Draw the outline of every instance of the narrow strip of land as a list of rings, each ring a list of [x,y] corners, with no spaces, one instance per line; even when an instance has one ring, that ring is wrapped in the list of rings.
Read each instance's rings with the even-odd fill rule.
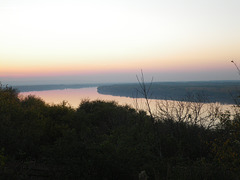
[[[167,100],[188,101],[192,101],[213,102],[217,102],[227,104],[233,104],[237,100],[240,89],[240,81],[204,81],[200,82],[194,81],[196,82],[156,82],[151,84],[146,82],[146,86],[150,88],[148,96],[151,99],[163,99]],[[98,86],[98,93],[103,94],[118,96],[132,97],[136,97],[143,98],[144,96],[138,91],[142,91],[141,90],[138,83],[130,83],[126,84],[121,84]]]

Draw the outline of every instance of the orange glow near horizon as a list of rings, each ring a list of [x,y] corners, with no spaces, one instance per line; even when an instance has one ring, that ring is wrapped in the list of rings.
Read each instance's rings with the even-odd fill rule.
[[[175,71],[198,71],[205,70],[230,68],[232,64],[230,64],[230,59],[226,61],[224,60],[221,61],[213,60],[198,61],[193,59],[185,60],[181,60],[180,58],[175,60],[169,59],[164,60],[160,59],[140,59],[123,61],[117,60],[119,61],[106,61],[102,63],[94,63],[93,61],[89,63],[84,62],[84,63],[79,62],[74,64],[68,64],[66,63],[53,65],[53,64],[41,64],[36,63],[36,65],[29,64],[25,64],[7,65],[3,68],[0,67],[0,76],[24,77],[27,76],[51,76],[64,75],[85,74],[85,75],[89,74],[110,73],[114,73],[119,72],[117,73],[133,72],[142,69],[149,72],[154,71],[168,72]],[[199,59],[198,57],[194,59]]]
[[[105,73],[122,72],[128,72],[135,71],[140,69],[151,70],[158,70],[164,72],[174,70],[182,71],[208,69],[221,69],[227,66],[231,67],[230,61],[232,57],[227,56],[228,53],[220,49],[200,50],[196,50],[192,51],[188,50],[177,51],[173,51],[172,54],[168,53],[162,54],[157,52],[150,54],[141,56],[141,52],[137,55],[131,57],[125,56],[121,56],[119,57],[111,55],[110,57],[98,57],[93,58],[90,54],[88,58],[82,58],[79,54],[79,57],[75,57],[47,58],[41,59],[41,57],[33,58],[34,60],[28,58],[24,59],[13,58],[1,58],[1,53],[0,56],[1,61],[0,72],[0,76],[40,76],[55,75],[78,74],[92,74],[107,72]],[[235,57],[239,57],[235,51],[231,51],[233,52],[228,54],[236,54]],[[219,53],[216,51],[220,51]],[[211,55],[210,50],[212,53]]]

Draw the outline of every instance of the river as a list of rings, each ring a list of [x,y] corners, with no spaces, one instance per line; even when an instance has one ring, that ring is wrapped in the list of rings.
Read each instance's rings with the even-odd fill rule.
[[[144,99],[141,98],[133,99],[134,98],[116,96],[99,94],[97,91],[97,87],[89,87],[91,88],[70,89],[56,90],[38,91],[24,92],[20,93],[20,96],[25,97],[29,95],[34,95],[37,97],[39,97],[49,104],[59,104],[64,101],[67,101],[70,106],[74,108],[78,107],[82,100],[88,99],[91,100],[96,100],[115,101],[121,105],[128,105],[136,109],[147,110]],[[156,100],[152,99],[154,100],[150,100],[150,106],[153,113],[156,114],[159,112],[159,107],[161,107],[163,111],[168,111],[167,114],[174,116],[178,115],[179,116],[183,116],[187,114],[185,113],[190,113],[194,114],[198,109],[197,108],[201,107],[200,116],[207,115],[211,110],[214,114],[217,107],[222,112],[228,110],[231,112],[233,111],[232,105],[224,105],[216,103],[204,104],[203,105],[194,103],[189,104],[189,102],[184,102],[165,100]]]
[[[82,100],[86,99],[93,100],[115,101],[121,105],[123,105],[127,104],[131,106],[134,106],[134,100],[133,98],[123,97],[108,95],[99,94],[97,91],[97,87],[90,87],[88,88],[70,89],[56,90],[36,91],[25,92],[21,92],[20,95],[21,96],[25,97],[29,95],[34,95],[37,97],[39,97],[49,104],[58,104],[64,101],[67,101],[72,107],[77,108]]]

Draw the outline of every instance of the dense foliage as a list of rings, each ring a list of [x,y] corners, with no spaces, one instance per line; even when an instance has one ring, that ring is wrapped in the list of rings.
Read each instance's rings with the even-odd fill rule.
[[[14,88],[0,86],[0,179],[105,179],[139,179],[139,173],[145,171],[150,179],[240,179],[240,118],[237,113],[231,121],[229,113],[221,114],[221,121],[216,129],[209,129],[173,119],[154,119],[142,111],[138,111],[128,106],[121,106],[113,102],[83,100],[75,110],[65,102],[58,105],[49,105],[39,98],[32,96],[24,98],[20,97]]]

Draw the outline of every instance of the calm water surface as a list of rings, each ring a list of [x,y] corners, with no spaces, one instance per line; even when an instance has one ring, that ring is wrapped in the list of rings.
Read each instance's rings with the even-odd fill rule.
[[[70,105],[74,107],[78,107],[81,101],[85,99],[94,100],[98,100],[115,101],[122,105],[128,104],[129,105],[134,106],[134,99],[132,98],[122,97],[107,95],[103,95],[98,93],[97,91],[97,87],[92,87],[88,88],[73,89],[55,90],[39,91],[23,92],[19,94],[24,97],[30,95],[34,95],[41,98],[42,99],[46,102],[50,104],[58,104],[64,101],[67,101]]]
[[[134,108],[136,108],[145,110],[148,108],[146,108],[144,99],[140,98],[137,98],[137,102],[136,104],[136,99],[125,97],[107,95],[99,94],[97,91],[97,87],[92,87],[88,88],[73,89],[55,90],[39,91],[23,92],[19,95],[25,97],[29,95],[34,95],[41,98],[42,99],[46,102],[50,104],[58,104],[64,101],[67,101],[72,107],[77,108],[81,102],[81,101],[85,99],[94,100],[117,101],[116,102],[121,105],[125,105],[127,104]],[[151,100],[150,103],[151,104],[151,108],[153,111],[156,110],[156,103],[159,102],[165,102],[166,104],[166,101],[158,100]],[[232,105],[221,105],[221,106],[224,111],[232,109]],[[175,101],[167,101],[171,104],[173,102],[177,102]]]

